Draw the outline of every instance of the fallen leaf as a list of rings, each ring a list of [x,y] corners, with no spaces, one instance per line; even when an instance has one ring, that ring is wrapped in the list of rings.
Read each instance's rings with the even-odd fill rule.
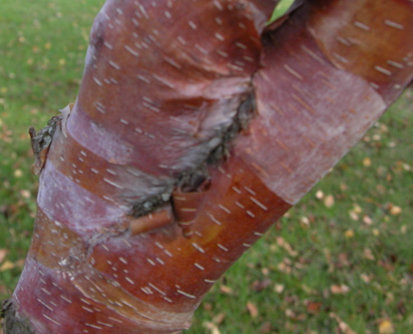
[[[314,315],[319,313],[321,308],[322,304],[321,302],[317,302],[309,301],[307,304],[307,312]]]
[[[372,139],[376,141],[380,141],[381,139],[381,135],[380,134],[377,134],[373,135]]]
[[[272,329],[271,322],[267,321],[262,324],[260,329],[260,333],[270,333]]]
[[[393,265],[387,261],[380,260],[379,262],[378,260],[378,265],[385,269],[387,271],[393,271],[394,269],[394,265]]]
[[[255,304],[254,304],[250,301],[248,301],[247,304],[247,308],[252,318],[256,318],[258,315],[259,314],[258,309]]]
[[[402,211],[402,209],[400,207],[396,206],[392,206],[390,210],[390,214],[395,215],[399,215]]]
[[[289,265],[284,262],[280,262],[277,266],[277,269],[281,272],[287,274],[291,274],[292,270],[290,265]]]
[[[218,325],[222,323],[226,316],[226,314],[224,313],[220,313],[218,314],[212,318],[212,322]]]
[[[322,190],[318,190],[315,195],[317,199],[318,199],[320,200],[324,198],[324,194]]]
[[[293,318],[292,319],[292,320],[297,321],[303,321],[307,319],[307,315],[304,313],[302,313],[297,315]]]
[[[393,324],[388,320],[383,320],[379,325],[379,334],[393,334],[395,332],[394,329]]]
[[[402,165],[404,170],[407,171],[411,171],[412,169],[412,167],[406,163],[403,163]]]
[[[394,294],[390,292],[389,291],[386,295],[385,303],[388,305],[393,304],[395,299]]]
[[[343,268],[341,267],[349,266],[350,264],[347,253],[342,252],[338,254],[338,267]]]
[[[285,311],[285,315],[289,318],[295,318],[296,316],[296,314],[290,309],[286,309]]]
[[[318,293],[319,292],[315,289],[313,289],[304,284],[302,286],[303,291],[308,294],[310,294],[317,295]]]
[[[213,305],[210,303],[203,303],[202,306],[203,304],[203,309],[207,311],[211,311],[213,309]]]
[[[331,314],[330,312],[330,317],[334,319],[338,322],[339,326],[339,329],[341,333],[346,334],[358,334],[350,328],[348,324],[343,321],[338,315],[332,312]]]
[[[225,294],[233,294],[233,289],[230,287],[223,285],[221,285],[219,289],[220,291],[221,292]]]
[[[252,283],[251,288],[256,291],[259,292],[263,290],[269,286],[270,286],[272,282],[270,279],[267,278],[263,280],[257,280]]]
[[[268,276],[270,272],[271,271],[267,268],[265,267],[261,269],[262,274],[266,276]]]
[[[353,238],[354,236],[355,235],[353,230],[352,229],[348,229],[344,234],[346,238]]]
[[[203,325],[205,328],[210,330],[211,332],[211,334],[221,334],[221,331],[220,333],[218,326],[211,322],[204,322]]]
[[[8,254],[8,250],[4,249],[0,249],[0,263],[3,262],[3,261],[7,255]]]
[[[360,214],[362,212],[362,208],[357,204],[354,204],[353,211],[358,214]]]
[[[334,206],[334,202],[335,202],[333,195],[329,195],[325,197],[324,201],[324,205],[328,208],[330,208]]]
[[[350,290],[350,288],[346,285],[343,284],[339,285],[332,285],[330,288],[331,292],[334,294],[345,294],[349,292]]]
[[[278,246],[283,248],[293,257],[297,256],[298,254],[298,252],[294,250],[293,249],[291,245],[283,238],[279,236],[276,239]]]
[[[0,268],[0,272],[6,271],[14,268],[15,266],[15,264],[9,261],[5,261]]]
[[[371,249],[367,248],[365,248],[363,252],[364,258],[368,259],[369,260],[374,261],[375,259],[375,257],[372,252]]]
[[[20,193],[21,194],[23,198],[28,199],[30,198],[31,194],[29,190],[21,190]]]
[[[367,283],[371,282],[372,278],[372,275],[368,275],[364,273],[363,272],[360,276],[361,279],[366,283]]]
[[[281,293],[284,291],[285,286],[281,284],[275,284],[274,289],[275,292],[280,294]]]
[[[354,211],[349,211],[350,218],[355,221],[358,221],[359,217],[357,213]]]
[[[368,167],[370,167],[372,163],[371,159],[369,157],[365,157],[367,158],[364,158],[362,162],[363,166]]]
[[[364,215],[363,218],[363,222],[368,225],[372,225],[373,224],[373,220],[367,215]]]

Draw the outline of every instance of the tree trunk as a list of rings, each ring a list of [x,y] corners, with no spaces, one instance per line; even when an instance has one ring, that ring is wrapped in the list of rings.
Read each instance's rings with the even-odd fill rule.
[[[94,22],[83,80],[76,103],[67,107],[40,132],[31,131],[33,149],[36,155],[34,171],[40,175],[37,215],[32,243],[21,278],[11,300],[4,304],[5,334],[28,333],[44,334],[87,333],[179,333],[187,327],[194,311],[213,284],[266,230],[307,192],[362,136],[413,78],[413,2],[408,0],[357,0],[349,2],[334,0],[308,0],[290,15],[266,26],[274,8],[274,2],[266,0],[238,0],[158,1],[108,0]]]

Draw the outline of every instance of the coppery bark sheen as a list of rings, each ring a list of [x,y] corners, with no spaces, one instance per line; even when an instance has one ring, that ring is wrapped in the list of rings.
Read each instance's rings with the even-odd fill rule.
[[[108,0],[94,23],[84,76],[76,103],[64,110],[54,130],[51,146],[41,147],[37,153],[40,178],[37,215],[33,240],[21,278],[11,300],[18,316],[28,320],[37,334],[94,333],[179,333],[188,326],[193,313],[209,289],[234,261],[313,186],[373,124],[413,77],[413,2],[405,0],[306,1],[276,32],[264,27],[276,2],[263,0],[134,1]]]

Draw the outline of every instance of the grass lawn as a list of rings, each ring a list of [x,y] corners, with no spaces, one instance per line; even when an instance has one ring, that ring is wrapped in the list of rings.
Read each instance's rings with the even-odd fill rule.
[[[237,262],[213,288],[197,312],[190,333],[232,334],[267,333],[328,334],[333,333],[410,334],[413,330],[413,143],[412,139],[413,119],[412,111],[413,92],[410,88],[353,150],[294,208]],[[27,131],[30,126],[43,127],[49,118],[75,99],[81,77],[90,26],[104,0],[45,0],[29,1],[15,0],[2,2],[0,16],[0,299],[7,298],[11,293],[19,277],[30,242],[38,181],[30,170],[33,160]]]

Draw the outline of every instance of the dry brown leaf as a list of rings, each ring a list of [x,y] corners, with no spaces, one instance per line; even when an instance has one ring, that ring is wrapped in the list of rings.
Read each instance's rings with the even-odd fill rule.
[[[367,215],[364,215],[363,218],[363,222],[368,225],[372,225],[373,224],[373,220]]]
[[[338,263],[339,267],[343,267],[351,265],[350,264],[350,262],[349,262],[347,253],[343,252],[342,252],[338,254]]]
[[[332,285],[330,288],[331,292],[334,294],[345,294],[349,292],[350,290],[350,289],[347,285],[343,284],[339,285]]]
[[[300,222],[305,225],[310,225],[310,221],[308,217],[304,216],[302,218],[301,216]]]
[[[322,200],[324,198],[324,194],[322,190],[318,190],[315,195],[317,199]]]
[[[334,319],[338,322],[340,332],[344,334],[357,334],[356,332],[351,329],[349,325],[342,320],[338,315],[332,312],[331,314],[330,312],[330,317]]]
[[[402,209],[398,206],[392,206],[390,210],[390,214],[395,215],[399,215],[402,211]]]
[[[222,323],[226,316],[226,314],[221,312],[221,313],[218,314],[212,318],[212,322],[218,325]]]
[[[210,322],[205,322],[203,323],[203,327],[204,327],[212,332],[209,333],[214,334],[221,334],[221,331],[220,333],[219,329],[214,323]]]
[[[291,318],[295,318],[296,316],[296,314],[290,309],[286,309],[285,312],[286,317]]]
[[[8,253],[8,250],[4,249],[0,249],[0,263],[3,262],[3,261],[6,257]]]
[[[233,294],[233,289],[230,287],[223,285],[221,285],[219,289],[221,293],[227,294],[231,295],[229,294]]]
[[[15,266],[15,264],[9,261],[5,261],[1,266],[0,268],[0,272],[6,271],[14,268]]]
[[[280,294],[281,293],[284,291],[285,287],[284,285],[280,284],[275,284],[274,289],[275,292]]]
[[[379,334],[392,334],[396,331],[394,331],[394,327],[392,323],[388,320],[383,320],[379,325]]]
[[[20,191],[20,195],[21,194],[23,198],[28,199],[31,197],[31,194],[29,190],[24,189]]]
[[[270,333],[272,329],[271,322],[267,321],[262,324],[260,329],[260,333]]]
[[[321,302],[317,302],[309,301],[307,304],[307,312],[310,314],[318,314],[320,311],[322,304]]]
[[[294,250],[293,249],[291,245],[283,238],[279,236],[276,239],[278,246],[283,248],[293,257],[297,256],[298,254],[298,252]]]
[[[256,318],[259,314],[258,308],[257,308],[255,304],[250,301],[248,301],[247,304],[247,308],[252,318]]]
[[[385,269],[387,271],[393,271],[394,269],[394,265],[393,265],[387,261],[381,260],[379,262],[378,260],[378,265]]]
[[[319,292],[315,289],[313,289],[308,286],[304,284],[301,286],[303,291],[307,294],[310,294],[317,295],[318,293]]]
[[[363,159],[363,166],[368,167],[370,167],[372,163],[371,159],[367,157]]]
[[[280,262],[277,266],[277,269],[281,272],[287,274],[291,274],[292,271],[291,266],[290,266],[284,262]]]
[[[355,235],[353,230],[352,229],[348,229],[344,234],[346,238],[353,238],[354,236]]]
[[[302,313],[297,315],[292,319],[295,321],[305,321],[307,319],[307,315],[304,313]]]
[[[372,279],[372,275],[368,275],[364,273],[363,272],[360,276],[361,279],[366,283],[370,283]]]
[[[363,252],[364,258],[368,259],[369,260],[374,261],[375,259],[375,257],[372,252],[371,249],[367,248],[365,248]]]
[[[358,204],[354,204],[353,209],[354,212],[358,214],[362,213],[362,209]]]
[[[324,205],[328,208],[330,208],[334,206],[335,201],[333,195],[329,195],[325,197],[324,201]]]
[[[357,213],[354,211],[349,211],[350,218],[355,221],[358,221],[359,217]]]
[[[269,278],[266,278],[262,280],[257,280],[252,283],[251,288],[256,291],[259,292],[263,290],[269,286],[270,286],[272,282]]]

